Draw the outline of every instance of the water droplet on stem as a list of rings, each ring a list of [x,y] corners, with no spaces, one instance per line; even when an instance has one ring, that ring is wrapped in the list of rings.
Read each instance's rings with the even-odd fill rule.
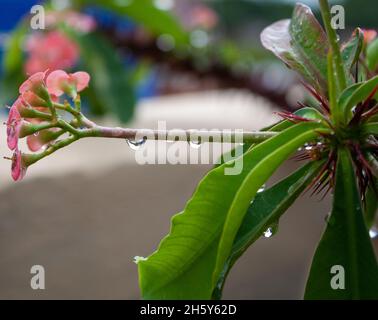
[[[147,140],[144,136],[143,138],[138,140],[134,140],[126,139],[126,141],[128,145],[131,149],[135,151],[140,149],[145,143]]]
[[[195,148],[193,149],[197,149],[201,147],[201,142],[199,138],[198,140],[194,141],[196,140],[191,140],[189,143],[190,147]]]

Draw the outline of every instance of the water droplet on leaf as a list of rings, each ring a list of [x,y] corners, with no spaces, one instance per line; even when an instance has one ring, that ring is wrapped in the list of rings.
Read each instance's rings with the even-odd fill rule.
[[[257,193],[260,193],[265,191],[266,185],[265,184],[263,185],[258,189]]]
[[[270,238],[273,234],[272,229],[270,226],[263,234],[265,238]]]
[[[147,259],[147,258],[140,256],[135,256],[133,260],[134,263],[137,264],[141,261],[146,261]]]
[[[278,221],[274,223],[263,233],[263,235],[265,238],[269,238],[275,235],[278,231],[279,225],[279,221]]]

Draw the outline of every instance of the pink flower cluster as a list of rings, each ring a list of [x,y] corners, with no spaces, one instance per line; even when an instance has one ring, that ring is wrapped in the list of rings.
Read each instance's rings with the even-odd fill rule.
[[[46,72],[38,72],[29,77],[19,88],[19,96],[10,109],[7,124],[7,143],[10,150],[14,151],[12,162],[12,178],[16,181],[21,180],[24,176],[28,167],[32,160],[32,155],[23,154],[18,147],[19,138],[26,137],[28,148],[33,152],[38,151],[59,137],[58,128],[53,127],[36,131],[36,126],[44,123],[49,125],[49,122],[54,120],[51,113],[51,108],[59,101],[59,97],[65,93],[72,98],[76,97],[77,93],[85,89],[88,85],[90,77],[86,72],[77,72],[72,74],[68,74],[64,71],[60,70],[56,70],[47,75]]]
[[[368,44],[375,40],[377,36],[377,32],[375,30],[371,29],[365,29],[364,31],[363,29],[364,36],[364,40],[366,44]]]
[[[86,33],[93,31],[96,27],[96,22],[94,18],[86,14],[70,10],[66,10],[64,11],[51,11],[46,14],[46,26],[49,28],[54,27],[60,23],[64,23],[71,28],[79,32]]]
[[[28,58],[25,64],[25,71],[28,75],[47,70],[65,69],[72,68],[79,58],[79,46],[62,32],[56,29],[57,25],[63,23],[77,32],[86,33],[93,31],[96,26],[96,22],[91,16],[70,10],[65,11],[51,11],[46,14],[46,26],[53,31],[45,32],[37,32],[32,34],[27,42],[26,47]]]
[[[211,29],[215,27],[217,25],[218,21],[218,17],[215,11],[208,7],[207,6],[198,4],[192,9],[191,16],[192,19],[191,24],[195,27],[201,27],[207,29]]]
[[[59,31],[53,31],[46,33],[36,33],[32,34],[27,42],[26,48],[28,53],[28,58],[25,64],[25,70],[26,74],[32,74],[46,70],[66,69],[73,67],[79,58],[79,49],[76,43],[69,39],[66,35]]]

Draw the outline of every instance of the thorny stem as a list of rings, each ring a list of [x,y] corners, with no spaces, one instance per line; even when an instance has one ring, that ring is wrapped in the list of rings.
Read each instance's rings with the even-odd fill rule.
[[[216,142],[238,142],[255,143],[264,141],[276,135],[276,132],[247,132],[239,131],[195,130],[161,130],[137,129],[114,127],[109,127],[99,126],[95,123],[84,116],[80,111],[80,101],[74,104],[76,108],[72,108],[69,104],[64,104],[54,103],[54,108],[68,112],[76,119],[68,123],[62,119],[58,119],[53,125],[67,131],[72,135],[78,138],[96,137],[111,138],[119,138],[132,140],[143,139],[143,138],[155,140],[170,140],[170,136],[174,139],[178,137],[182,140],[190,142],[193,135],[201,141]],[[82,130],[80,127],[84,127]]]
[[[201,141],[212,142],[236,142],[239,140],[248,143],[255,143],[264,141],[276,135],[276,132],[245,132],[205,130],[161,130],[139,129],[122,128],[116,127],[114,128],[110,127],[96,126],[91,129],[82,131],[79,135],[80,138],[89,137],[118,138],[133,140],[147,138],[145,139],[160,140],[169,140],[178,137],[182,140],[190,142],[193,136]]]
[[[59,127],[63,130],[70,133],[69,137],[48,145],[44,151],[34,157],[30,164],[34,163],[62,148],[67,146],[76,141],[82,138],[94,137],[111,138],[117,138],[133,140],[142,139],[161,140],[165,141],[179,137],[181,141],[186,141],[190,142],[191,138],[195,137],[196,141],[205,142],[224,142],[233,143],[237,142],[256,143],[264,141],[276,135],[278,132],[252,132],[218,131],[214,130],[210,131],[204,130],[161,130],[135,129],[115,127],[109,127],[99,126],[86,118],[81,114],[81,124],[87,124],[86,128],[82,129],[76,128],[63,120],[59,119],[54,126]],[[63,132],[59,132],[56,136],[60,136]]]

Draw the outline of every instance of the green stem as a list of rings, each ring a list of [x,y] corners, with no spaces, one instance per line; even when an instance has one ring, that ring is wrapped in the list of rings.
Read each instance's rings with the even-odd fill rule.
[[[334,71],[333,55],[333,51],[331,48],[330,50],[327,57],[328,63],[328,83],[329,91],[330,113],[331,117],[334,122],[338,124],[340,119],[339,114],[337,111],[337,91],[336,84],[334,80],[334,75],[335,69]]]
[[[337,75],[339,88],[338,88],[340,92],[346,88],[347,84],[347,80],[345,72],[343,65],[338,38],[336,32],[331,25],[331,18],[330,9],[329,5],[328,0],[319,0],[320,8],[323,20],[328,37],[333,53],[334,60],[334,64],[335,71]]]
[[[77,119],[78,125],[82,125],[88,128],[92,128],[92,127],[96,126],[94,122],[91,121],[83,115],[80,111],[80,103],[75,102],[76,107],[77,109],[72,108],[69,104],[65,105],[67,104],[54,103],[54,107],[59,110],[62,110],[68,112],[74,117]]]
[[[43,124],[38,124],[34,125],[32,124],[24,126],[21,131],[19,137],[22,138],[36,133],[42,130],[53,128],[58,126],[57,125],[56,123],[41,123]]]
[[[57,119],[57,114],[53,101],[52,101],[50,96],[48,93],[47,96],[46,100],[47,104],[52,116],[52,119],[55,120]]]
[[[366,135],[374,135],[378,136],[378,122],[373,122],[371,123],[365,124],[363,128],[363,134]]]
[[[79,139],[77,136],[75,136],[71,135],[71,136],[63,140],[60,140],[55,143],[48,146],[44,151],[39,154],[34,154],[32,159],[29,161],[28,165],[31,165],[36,162],[50,155],[56,151],[69,145]]]
[[[39,119],[51,121],[52,119],[51,115],[47,113],[43,112],[30,108],[23,108],[21,112],[20,112],[22,117],[25,118],[37,118]]]
[[[63,129],[68,132],[75,136],[79,136],[81,132],[81,130],[79,129],[77,129],[73,126],[65,121],[60,119],[60,120],[57,121],[57,125],[55,126],[61,127],[59,128]]]

